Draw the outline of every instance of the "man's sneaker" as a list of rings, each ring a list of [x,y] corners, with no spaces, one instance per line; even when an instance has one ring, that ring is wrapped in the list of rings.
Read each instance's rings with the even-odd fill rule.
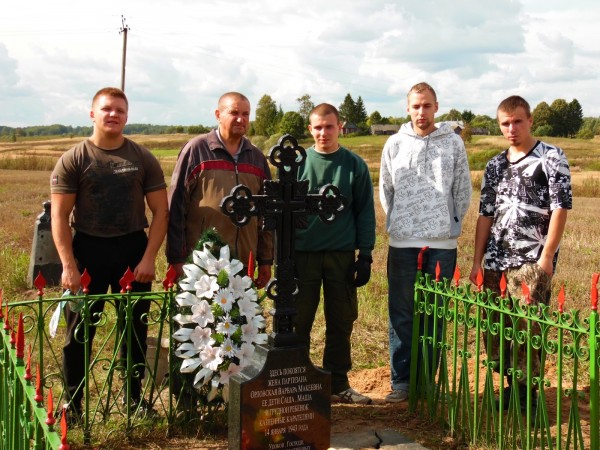
[[[366,405],[371,404],[372,400],[368,397],[357,392],[351,388],[347,389],[331,396],[332,403],[362,404]]]
[[[385,401],[388,403],[400,403],[406,401],[408,398],[408,391],[400,389],[397,390],[395,389],[385,397]]]

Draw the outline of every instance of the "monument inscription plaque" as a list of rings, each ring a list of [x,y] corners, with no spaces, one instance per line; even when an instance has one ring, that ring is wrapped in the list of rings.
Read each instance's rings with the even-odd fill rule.
[[[331,379],[330,374],[314,367],[309,357],[308,348],[301,345],[293,329],[293,317],[296,311],[294,300],[299,288],[294,273],[295,228],[306,227],[308,214],[316,214],[325,222],[332,222],[345,208],[346,200],[334,185],[323,186],[318,194],[308,194],[308,181],[297,181],[298,168],[307,156],[305,151],[292,136],[286,135],[269,151],[268,159],[278,170],[278,179],[264,181],[264,195],[253,195],[247,187],[239,185],[221,202],[221,209],[238,227],[247,224],[251,216],[263,217],[263,229],[275,229],[276,243],[275,276],[266,287],[267,296],[274,301],[275,308],[269,312],[273,317],[273,330],[269,337],[268,346],[259,347],[251,364],[230,380],[229,431],[229,449],[303,449],[325,450],[330,446],[330,411]]]
[[[287,348],[272,348],[262,347],[256,350],[262,354],[258,359],[264,359],[264,364],[257,375],[251,378],[247,372],[242,375],[243,381],[230,385],[231,410],[240,415],[232,422],[240,424],[238,432],[230,434],[229,448],[254,449],[287,449],[306,450],[325,449],[329,447],[330,435],[330,403],[331,379],[329,374],[314,367],[310,361],[307,347],[300,346]]]

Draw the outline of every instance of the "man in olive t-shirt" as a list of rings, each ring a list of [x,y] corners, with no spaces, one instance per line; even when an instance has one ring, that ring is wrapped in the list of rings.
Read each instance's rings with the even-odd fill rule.
[[[127,121],[128,103],[125,93],[115,88],[103,88],[93,98],[90,114],[94,127],[92,136],[64,153],[57,163],[51,177],[51,205],[52,234],[63,268],[61,280],[63,288],[75,293],[79,291],[81,274],[85,268],[90,275],[89,294],[105,294],[110,286],[112,293],[120,292],[119,282],[129,266],[134,274],[133,291],[141,292],[151,290],[151,283],[155,278],[155,258],[165,236],[168,222],[168,207],[165,181],[161,167],[155,157],[147,150],[123,136],[123,130]],[[85,354],[83,329],[79,312],[71,310],[68,301],[65,307],[67,334],[63,350],[63,372],[67,397],[70,402],[71,419],[81,415],[81,403],[83,395],[84,361]],[[131,403],[135,406],[143,406],[141,395],[141,381],[144,375],[147,327],[142,318],[149,309],[149,301],[136,301],[133,312],[134,344],[130,350],[135,366],[134,375],[128,381],[131,387]],[[92,317],[103,310],[104,301],[96,301],[91,306]],[[144,230],[148,225],[145,214],[146,202],[152,214],[152,220],[147,236]],[[95,333],[95,327],[90,327],[88,345],[90,349]],[[122,358],[126,355],[127,349],[124,343],[121,348]]]

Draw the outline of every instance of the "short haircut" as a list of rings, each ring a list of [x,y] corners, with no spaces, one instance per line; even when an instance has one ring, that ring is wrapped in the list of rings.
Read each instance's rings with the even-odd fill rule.
[[[333,105],[326,103],[321,103],[312,109],[309,114],[309,121],[312,116],[315,115],[321,116],[325,116],[329,114],[334,114],[339,123],[339,113],[337,109]]]
[[[248,98],[244,95],[238,92],[237,92],[231,91],[233,92],[228,92],[222,95],[221,96],[218,101],[218,109],[222,111],[222,104],[225,100],[230,98],[239,100],[244,101],[250,104],[250,102]]]
[[[434,100],[436,103],[437,101],[437,96],[435,91],[428,83],[424,82],[420,82],[411,87],[407,94],[407,98],[409,97],[411,93],[421,93],[425,91],[429,91],[433,94]]]
[[[128,100],[125,94],[121,89],[113,87],[106,87],[99,90],[94,96],[92,102],[92,108],[100,96],[107,96],[119,98],[123,99],[128,107]]]
[[[523,108],[528,118],[531,117],[531,109],[529,103],[522,97],[517,95],[513,95],[508,97],[500,102],[497,109],[497,113],[500,111],[507,113],[512,113],[520,107]]]

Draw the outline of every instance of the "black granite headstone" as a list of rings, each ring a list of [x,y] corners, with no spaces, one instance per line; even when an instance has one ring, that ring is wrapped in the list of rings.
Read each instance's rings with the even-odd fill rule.
[[[329,374],[313,366],[309,358],[307,347],[269,348],[261,346],[257,348],[256,365],[247,367],[239,377],[239,381],[230,384],[229,427],[229,448],[252,450],[264,449],[309,450],[329,449],[330,437],[330,404],[331,378]],[[261,368],[257,367],[264,362]]]

